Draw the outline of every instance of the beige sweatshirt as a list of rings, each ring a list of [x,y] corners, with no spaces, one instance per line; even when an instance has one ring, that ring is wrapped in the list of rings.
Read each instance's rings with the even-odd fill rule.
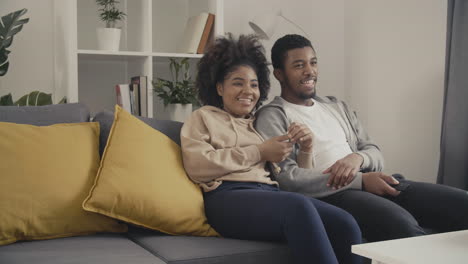
[[[191,116],[184,124],[181,131],[181,141],[184,167],[189,177],[201,186],[205,192],[216,189],[221,184],[223,180],[249,182],[257,182],[269,184],[278,184],[269,177],[270,173],[265,168],[266,162],[261,160],[260,152],[257,145],[263,143],[263,138],[257,133],[253,127],[253,117],[247,119],[234,117],[225,111],[216,107],[210,106],[204,106],[193,112]]]

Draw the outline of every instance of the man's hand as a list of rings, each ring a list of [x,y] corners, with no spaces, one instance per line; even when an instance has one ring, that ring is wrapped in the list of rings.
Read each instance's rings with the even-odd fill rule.
[[[266,161],[275,162],[280,162],[284,160],[288,157],[291,152],[293,148],[293,143],[288,142],[288,135],[283,135],[281,136],[273,137],[265,141],[261,144],[257,145],[261,155],[262,160]]]
[[[293,122],[289,127],[287,133],[291,142],[294,143],[298,143],[301,151],[309,153],[313,152],[312,151],[313,134],[311,130],[305,125],[300,123]]]
[[[352,153],[337,161],[330,167],[323,171],[324,174],[331,173],[328,181],[327,186],[331,186],[335,189],[341,188],[345,186],[351,182],[356,174],[359,170],[361,165],[363,162],[363,158],[360,154]]]
[[[393,177],[380,172],[371,172],[369,173],[363,173],[362,176],[363,189],[368,192],[382,196],[383,195],[387,195],[396,196],[401,193],[388,184],[398,184],[399,182]]]

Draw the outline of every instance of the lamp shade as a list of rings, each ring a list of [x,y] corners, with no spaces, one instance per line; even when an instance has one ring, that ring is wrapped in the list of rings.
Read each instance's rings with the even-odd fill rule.
[[[253,21],[249,21],[249,24],[257,36],[261,39],[267,39],[267,40],[271,38],[276,28],[278,22],[278,18],[279,18],[278,14],[265,14],[256,18]]]
[[[309,37],[305,30],[296,23],[290,19],[286,17],[279,11],[277,14],[271,13],[264,14],[260,16],[249,22],[250,27],[252,28],[255,33],[260,39],[264,39],[269,40],[273,35],[276,29],[280,19],[285,20],[288,24],[293,26],[294,28],[299,30],[303,34],[307,37]]]

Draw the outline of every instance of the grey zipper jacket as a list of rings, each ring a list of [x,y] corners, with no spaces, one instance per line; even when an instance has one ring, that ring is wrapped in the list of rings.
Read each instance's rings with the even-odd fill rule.
[[[364,160],[360,170],[350,184],[338,190],[334,190],[326,185],[330,174],[324,174],[320,171],[316,169],[304,169],[297,166],[296,159],[299,149],[298,144],[295,145],[291,154],[287,159],[280,163],[281,171],[279,174],[272,173],[279,183],[282,190],[302,193],[317,198],[324,197],[345,189],[362,189],[362,172],[377,171],[382,171],[383,167],[383,157],[379,148],[371,140],[359,121],[355,112],[350,110],[344,102],[338,100],[334,97],[329,96],[327,97],[316,97],[315,100],[323,104],[328,111],[338,120],[345,134],[350,147],[353,152],[361,155]],[[286,134],[289,126],[292,121],[286,114],[283,103],[280,97],[276,97],[273,101],[259,109],[256,114],[255,128],[265,139]]]

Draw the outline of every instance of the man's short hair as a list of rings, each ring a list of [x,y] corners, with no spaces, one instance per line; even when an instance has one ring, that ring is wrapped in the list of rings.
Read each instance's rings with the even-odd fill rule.
[[[288,34],[278,39],[274,44],[271,51],[271,58],[274,69],[283,69],[285,59],[286,55],[289,50],[298,48],[311,47],[315,51],[310,41],[306,38],[300,35],[294,34]]]

